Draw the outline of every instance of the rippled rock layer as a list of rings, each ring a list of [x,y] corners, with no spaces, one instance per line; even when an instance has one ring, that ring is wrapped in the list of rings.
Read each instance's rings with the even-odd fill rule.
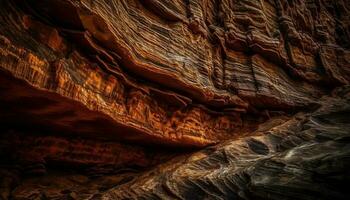
[[[0,199],[218,199],[346,199],[348,193],[345,186],[349,179],[349,119],[350,41],[350,2],[346,0],[333,1],[325,0],[100,0],[93,1],[81,0],[0,0]]]

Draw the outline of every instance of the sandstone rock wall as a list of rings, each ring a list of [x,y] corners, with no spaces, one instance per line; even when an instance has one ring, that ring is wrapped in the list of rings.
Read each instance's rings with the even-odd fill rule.
[[[1,68],[12,76],[25,81],[36,89],[44,90],[78,102],[89,109],[105,115],[116,124],[128,127],[159,141],[188,145],[203,146],[216,142],[244,129],[241,113],[255,111],[261,109],[295,109],[311,105],[330,88],[340,84],[348,83],[349,53],[348,49],[349,37],[348,2],[308,1],[151,1],[29,1],[21,3],[2,0],[1,17]],[[76,120],[59,119],[55,122],[65,126],[74,126],[81,118],[76,116]],[[98,121],[91,116],[87,121]],[[100,132],[96,128],[90,132]],[[53,111],[47,112],[52,115]]]
[[[25,0],[0,0],[0,148],[4,166],[18,165],[15,171],[3,171],[11,177],[2,182],[5,192],[1,194],[3,198],[11,196],[11,191],[23,174],[48,174],[52,166],[59,165],[80,169],[86,168],[94,174],[114,173],[122,168],[148,169],[175,156],[197,149],[235,139],[229,153],[244,152],[240,155],[218,160],[219,164],[226,163],[230,169],[239,164],[227,160],[243,159],[243,165],[249,168],[252,164],[242,158],[247,155],[240,141],[247,140],[247,146],[257,146],[264,156],[272,156],[261,142],[241,138],[256,134],[256,130],[264,121],[278,119],[278,124],[285,120],[294,121],[293,115],[298,112],[314,112],[323,102],[319,98],[329,95],[334,88],[348,85],[350,80],[350,0],[156,0]],[[215,192],[215,185],[222,189],[224,172],[218,171],[210,180],[207,187],[195,181],[197,189],[188,184],[187,167],[192,168],[193,177],[201,167],[185,165],[180,176],[173,175],[178,182],[171,186],[162,183],[168,179],[151,175],[137,179],[136,183],[128,183],[126,187],[135,187],[129,193],[121,194],[122,187],[103,194],[105,198],[151,197],[147,193],[164,198],[190,198],[189,194],[202,189],[203,197],[226,197],[231,186],[245,189],[246,177],[229,185],[223,193]],[[160,181],[144,189],[139,189],[141,183],[151,179]],[[30,198],[25,187],[23,193],[17,191],[18,199]],[[317,139],[304,139],[310,135],[300,128],[303,142]],[[280,159],[285,152],[274,150],[273,155]],[[252,198],[270,194],[262,192],[254,193]],[[235,197],[244,198],[238,190],[234,190]],[[166,166],[167,175],[175,173]],[[315,150],[310,154],[323,154]],[[123,181],[120,175],[116,182]],[[330,197],[343,197],[339,194]],[[43,193],[37,192],[41,199]]]

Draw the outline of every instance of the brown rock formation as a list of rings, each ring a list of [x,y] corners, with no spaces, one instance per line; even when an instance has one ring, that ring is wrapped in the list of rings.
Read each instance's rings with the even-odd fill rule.
[[[330,151],[330,162],[348,154],[349,146],[343,144],[349,132],[345,115],[348,111],[347,86],[350,81],[350,2],[346,0],[333,1],[325,0],[100,0],[93,1],[81,0],[0,0],[0,155],[2,159],[0,170],[0,198],[9,199],[99,199],[151,198],[210,199],[241,198],[246,199],[288,199],[296,195],[302,199],[310,199],[317,189],[324,188],[331,194],[314,197],[330,199],[345,197],[343,188],[333,190],[321,184],[328,176],[306,194],[301,191],[316,182],[308,172],[320,173],[311,162],[318,162],[326,151]],[[295,176],[283,166],[297,165],[301,176]],[[189,156],[189,151],[215,144],[219,145]],[[325,117],[314,119],[318,112],[329,112]],[[306,142],[315,145],[314,149],[303,149]],[[329,143],[319,142],[318,131]],[[340,107],[335,112],[326,103]],[[261,129],[265,121],[269,121],[269,128]],[[330,92],[337,87],[341,87],[330,98]],[[307,162],[297,161],[304,154]],[[169,163],[153,167],[174,157]],[[330,173],[338,169],[330,167],[326,171]],[[91,182],[90,177],[103,176]],[[349,166],[347,159],[340,165]],[[287,183],[283,178],[296,180]],[[33,179],[33,174],[43,176]],[[82,192],[90,187],[91,192]],[[281,189],[288,191],[281,195]],[[338,173],[344,173],[340,167]],[[52,181],[53,186],[46,185]]]

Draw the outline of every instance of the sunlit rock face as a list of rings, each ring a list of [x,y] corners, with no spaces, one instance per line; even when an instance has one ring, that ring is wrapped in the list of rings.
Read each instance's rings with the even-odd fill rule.
[[[333,1],[325,0],[123,0],[25,0],[0,0],[0,199],[256,199],[347,199],[348,192],[345,187],[348,181],[349,151],[348,139],[349,135],[350,27],[350,2],[346,0]]]
[[[343,89],[333,92],[334,96],[321,98],[322,106],[313,112],[307,113],[301,112],[289,118],[277,118],[260,125],[259,129],[249,136],[234,140],[229,140],[216,146],[208,148],[190,155],[169,161],[123,185],[114,187],[102,193],[102,199],[155,199],[159,198],[166,199],[307,199],[347,199],[350,193],[345,185],[350,179],[348,171],[350,164],[350,145],[349,141],[350,131],[350,88]]]

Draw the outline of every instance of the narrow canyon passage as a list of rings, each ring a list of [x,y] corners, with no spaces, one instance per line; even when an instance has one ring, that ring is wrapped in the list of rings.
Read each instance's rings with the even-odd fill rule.
[[[53,199],[297,199],[347,199],[350,195],[346,188],[349,179],[350,155],[350,4],[349,0],[332,1],[326,0],[173,0],[40,0],[0,0],[0,200]]]

